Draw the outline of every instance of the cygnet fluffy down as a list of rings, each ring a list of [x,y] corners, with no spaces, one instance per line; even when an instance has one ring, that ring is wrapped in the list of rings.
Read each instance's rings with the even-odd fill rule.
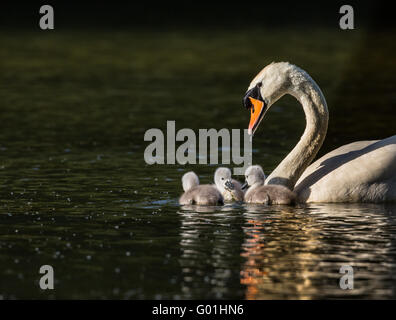
[[[266,205],[277,204],[295,204],[297,198],[296,193],[283,186],[279,185],[264,185],[265,179],[266,178],[263,170],[260,165],[255,165],[247,168],[245,175],[246,181],[242,188],[249,187],[244,196],[245,203],[268,204]]]
[[[184,174],[182,178],[182,182],[184,193],[179,200],[179,205],[224,205],[223,197],[216,187],[212,185],[199,185],[199,179],[197,175],[193,172],[189,172]]]

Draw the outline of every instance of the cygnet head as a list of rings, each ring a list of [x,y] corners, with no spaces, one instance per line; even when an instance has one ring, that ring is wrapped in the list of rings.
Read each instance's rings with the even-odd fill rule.
[[[192,171],[185,173],[182,178],[182,184],[184,192],[186,192],[194,187],[198,186],[199,184],[199,179],[197,175],[193,172]]]
[[[218,189],[222,194],[227,191],[230,191],[234,189],[234,186],[232,182],[232,174],[230,168],[220,167],[215,171],[215,175],[214,178],[215,184]]]
[[[245,189],[256,184],[263,185],[265,181],[265,175],[263,170],[261,166],[257,165],[253,165],[248,167],[245,172],[245,184],[241,188]]]

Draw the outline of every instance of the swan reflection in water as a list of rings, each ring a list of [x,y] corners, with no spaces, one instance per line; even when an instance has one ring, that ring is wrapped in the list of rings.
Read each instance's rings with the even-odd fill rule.
[[[311,279],[317,271],[318,265],[311,268],[311,262],[318,259],[317,253],[319,242],[318,230],[309,221],[309,217],[299,216],[295,209],[286,207],[281,207],[277,210],[273,208],[265,208],[258,206],[249,205],[245,214],[246,224],[244,228],[245,238],[242,255],[246,260],[241,270],[241,283],[246,285],[246,299],[300,298],[305,299],[311,298],[317,293]]]
[[[182,255],[180,260],[183,276],[183,292],[187,298],[198,294],[205,298],[285,299],[356,298],[395,298],[395,293],[392,287],[395,281],[396,257],[396,245],[392,234],[396,228],[396,205],[352,204],[322,204],[297,207],[244,205],[219,207],[195,207],[188,211],[182,211],[181,240]],[[342,275],[339,268],[344,265],[353,266],[354,276],[354,290],[342,290],[338,284]]]

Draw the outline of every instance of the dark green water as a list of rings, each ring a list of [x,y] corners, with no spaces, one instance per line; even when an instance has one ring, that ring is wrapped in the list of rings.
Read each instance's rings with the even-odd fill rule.
[[[306,69],[322,88],[330,108],[330,127],[322,154],[350,141],[383,138],[394,134],[396,63],[393,58],[392,33],[345,32],[322,30],[272,30],[249,29],[206,31],[111,31],[1,32],[0,38],[0,298],[97,298],[158,299],[231,298],[235,299],[286,298],[396,298],[396,205],[312,205],[293,207],[259,207],[239,205],[211,208],[180,208],[176,202],[182,191],[180,180],[183,173],[191,169],[198,173],[202,183],[211,183],[216,166],[148,165],[144,162],[143,153],[148,143],[143,141],[145,130],[152,128],[166,129],[166,120],[176,120],[176,130],[183,128],[247,128],[249,113],[241,106],[241,99],[251,79],[262,67],[273,61],[287,60]],[[267,173],[271,172],[298,140],[304,128],[303,112],[295,100],[286,96],[276,104],[261,125],[254,139],[253,162],[261,164]],[[39,267],[46,264],[53,266],[55,273],[55,291],[39,289]],[[354,290],[343,291],[339,287],[341,265],[353,265],[355,274]]]

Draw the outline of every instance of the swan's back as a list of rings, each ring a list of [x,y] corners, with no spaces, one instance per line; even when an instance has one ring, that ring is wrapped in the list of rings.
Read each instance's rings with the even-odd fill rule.
[[[223,205],[224,202],[221,193],[217,189],[217,188],[211,185],[199,185],[194,187],[186,192],[180,197],[179,202],[182,205]]]
[[[308,167],[297,182],[294,190],[298,195],[299,200],[303,202],[387,202],[396,201],[396,135],[385,139],[374,141],[361,141],[345,145],[327,154],[316,161]]]
[[[245,202],[250,203],[263,204],[267,204],[269,205],[274,204],[287,205],[296,203],[297,196],[294,192],[283,186],[279,185],[262,185],[247,191],[245,195]]]

